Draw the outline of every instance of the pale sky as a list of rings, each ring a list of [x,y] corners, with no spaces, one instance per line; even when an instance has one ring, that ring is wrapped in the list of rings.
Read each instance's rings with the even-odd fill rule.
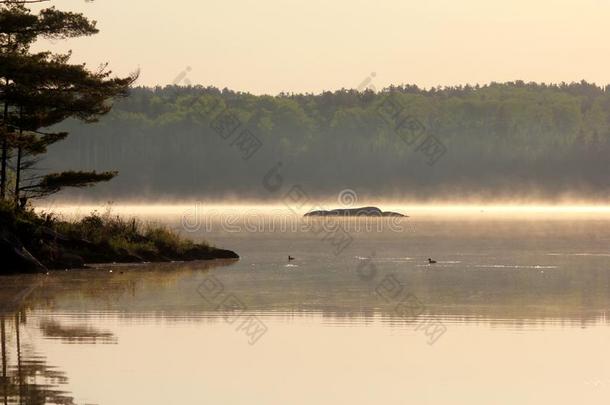
[[[281,91],[294,92],[317,92],[342,88],[356,88],[374,72],[371,84],[378,90],[390,84],[412,83],[423,87],[516,80],[553,82],[586,80],[602,84],[610,83],[610,0],[401,0],[181,0],[167,1],[145,0],[55,0],[51,3],[59,8],[83,12],[98,23],[100,35],[81,39],[40,43],[40,47],[56,50],[73,49],[73,60],[95,66],[107,61],[116,74],[125,74],[140,68],[139,85],[169,85],[190,67],[182,83],[210,85],[261,94],[276,94]]]

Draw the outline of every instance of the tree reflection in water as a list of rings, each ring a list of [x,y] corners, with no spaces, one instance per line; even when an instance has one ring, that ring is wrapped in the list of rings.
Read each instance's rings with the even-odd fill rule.
[[[26,325],[27,319],[24,311],[18,311],[12,316],[0,315],[1,342],[2,352],[2,386],[3,404],[59,404],[63,405],[74,404],[74,399],[65,391],[60,388],[68,382],[65,373],[48,363],[45,357],[36,352],[31,346],[22,342],[20,330]]]

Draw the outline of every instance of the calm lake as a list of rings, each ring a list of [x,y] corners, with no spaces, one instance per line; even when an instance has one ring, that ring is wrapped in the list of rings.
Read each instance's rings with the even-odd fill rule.
[[[227,209],[154,207],[115,207],[119,214],[136,214],[145,220],[164,223],[190,237],[238,252],[240,261],[101,266],[91,270],[58,271],[42,276],[13,276],[0,278],[2,361],[0,403],[9,404],[375,404],[607,404],[610,393],[610,323],[610,211],[545,209],[507,212],[500,209],[437,210],[394,208],[412,216],[404,219],[344,220],[327,223],[306,222],[278,208]],[[67,213],[75,213],[74,207],[55,207]]]

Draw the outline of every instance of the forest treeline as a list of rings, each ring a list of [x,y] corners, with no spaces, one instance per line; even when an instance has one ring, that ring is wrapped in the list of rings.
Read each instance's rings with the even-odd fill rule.
[[[424,89],[412,85],[391,87],[379,92],[348,90],[310,94],[255,95],[210,87],[172,86],[153,88],[134,88],[128,98],[117,100],[112,111],[97,123],[84,126],[75,121],[64,123],[61,128],[75,135],[52,146],[44,163],[45,169],[81,168],[120,171],[117,179],[86,192],[92,198],[127,199],[244,198],[276,199],[296,184],[312,196],[331,196],[346,188],[353,189],[364,198],[457,199],[482,197],[490,199],[529,198],[559,199],[565,197],[603,199],[609,196],[610,108],[610,88],[584,82],[550,85],[517,81],[479,86],[464,86]]]

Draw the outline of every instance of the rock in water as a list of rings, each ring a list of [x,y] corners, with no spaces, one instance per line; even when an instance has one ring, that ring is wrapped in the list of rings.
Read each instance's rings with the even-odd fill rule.
[[[343,208],[339,209],[327,210],[312,211],[304,215],[307,216],[333,216],[356,217],[406,217],[408,216],[399,213],[387,211],[386,212],[382,211],[377,207],[371,207],[351,208]]]

